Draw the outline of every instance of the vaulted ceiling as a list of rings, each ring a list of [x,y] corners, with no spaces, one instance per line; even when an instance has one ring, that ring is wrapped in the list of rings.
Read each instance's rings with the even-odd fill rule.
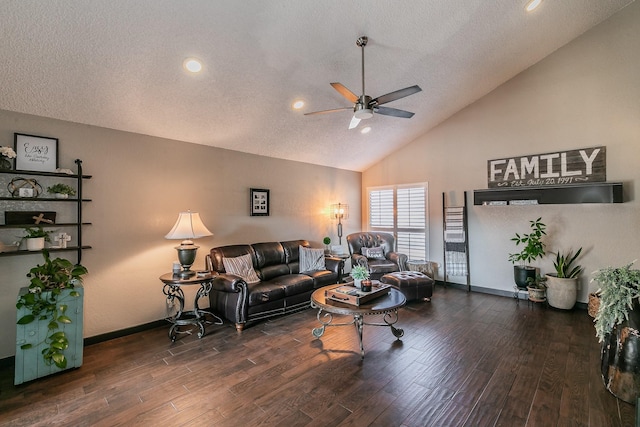
[[[411,141],[632,2],[627,0],[544,0],[534,12],[525,12],[526,0],[337,0],[315,1],[289,0],[47,0],[4,0],[0,4],[0,109],[20,112],[285,159],[360,171]],[[352,106],[328,83],[339,82],[361,96],[361,52],[355,41],[364,34],[370,39],[365,51],[366,94],[374,97],[415,84],[423,91],[385,105],[416,113],[411,119],[375,115],[350,131],[351,110],[305,117],[306,112]],[[197,57],[204,67],[197,75],[186,72],[182,66],[185,58]],[[298,99],[306,103],[300,111],[292,109],[291,104]],[[372,129],[367,135],[359,132],[366,125]]]

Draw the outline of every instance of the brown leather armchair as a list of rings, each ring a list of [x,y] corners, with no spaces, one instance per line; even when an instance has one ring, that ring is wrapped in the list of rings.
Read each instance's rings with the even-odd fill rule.
[[[379,280],[383,275],[388,273],[407,270],[406,265],[408,257],[404,254],[395,252],[395,241],[394,236],[388,233],[372,232],[361,232],[351,234],[347,236],[347,242],[351,256],[352,266],[360,265],[366,267],[370,273],[371,280]],[[382,256],[374,258],[363,255],[363,247],[366,251],[371,248],[382,248]]]

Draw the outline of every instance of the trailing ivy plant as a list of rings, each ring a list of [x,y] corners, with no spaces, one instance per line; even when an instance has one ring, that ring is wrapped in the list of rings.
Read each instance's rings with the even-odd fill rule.
[[[42,253],[45,260],[44,264],[33,267],[27,275],[30,279],[28,292],[20,296],[16,305],[18,309],[24,308],[29,312],[18,320],[16,324],[25,325],[40,320],[48,320],[48,332],[44,342],[47,346],[42,351],[45,363],[49,365],[53,364],[62,369],[66,368],[67,360],[63,352],[70,345],[65,332],[60,329],[60,324],[69,324],[73,321],[66,314],[67,306],[61,298],[62,290],[71,289],[82,282],[82,275],[87,274],[87,269],[81,265],[73,265],[70,261],[60,258],[51,259],[47,250]],[[25,350],[33,347],[34,343],[22,344],[21,349]],[[72,290],[69,294],[70,297],[78,297],[81,295],[76,291]]]
[[[640,300],[640,270],[631,268],[635,261],[619,268],[608,267],[595,271],[592,281],[597,281],[600,285],[600,289],[596,292],[600,293],[600,301],[599,308],[594,320],[597,337],[601,343],[607,334],[617,325],[628,319],[629,311],[633,309],[634,300]]]

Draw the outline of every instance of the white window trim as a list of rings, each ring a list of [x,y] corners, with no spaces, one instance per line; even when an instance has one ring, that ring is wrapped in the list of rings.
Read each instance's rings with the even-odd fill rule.
[[[430,245],[429,232],[429,199],[428,182],[419,182],[421,183],[416,183],[397,185],[383,186],[367,187],[366,190],[366,205],[365,203],[366,212],[365,216],[367,231],[372,232],[379,231],[384,232],[388,232],[394,235],[396,248],[393,249],[397,251],[397,242],[398,240],[397,231],[414,231],[416,230],[400,229],[397,228],[397,214],[396,210],[397,202],[397,189],[423,187],[425,191],[425,225],[424,229],[425,237],[425,250],[424,259],[429,260]],[[370,195],[371,191],[387,190],[388,189],[393,189],[394,221],[394,225],[392,229],[384,228],[372,228],[370,224],[371,220],[370,205]]]

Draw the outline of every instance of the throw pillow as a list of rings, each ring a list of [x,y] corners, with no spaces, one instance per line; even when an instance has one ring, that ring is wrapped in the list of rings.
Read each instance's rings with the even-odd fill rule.
[[[385,259],[384,252],[382,247],[370,247],[372,248],[363,247],[362,250],[362,255],[363,255],[369,259]]]
[[[260,282],[260,280],[253,267],[250,254],[246,254],[238,257],[230,258],[223,257],[222,261],[226,272],[232,274],[242,277],[248,284],[252,284]]]
[[[310,248],[299,246],[299,271],[301,272],[319,270],[326,270],[325,264],[324,249],[318,249]]]

